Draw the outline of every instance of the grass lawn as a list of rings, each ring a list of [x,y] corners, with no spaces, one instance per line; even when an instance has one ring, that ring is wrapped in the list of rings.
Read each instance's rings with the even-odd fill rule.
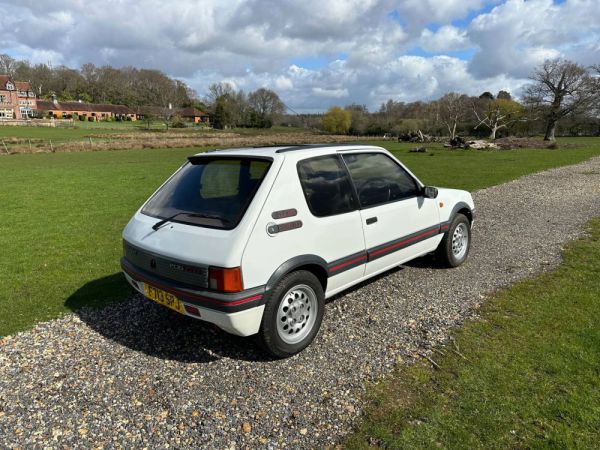
[[[0,139],[5,138],[37,139],[52,140],[56,142],[72,140],[79,140],[91,135],[104,134],[109,135],[129,131],[132,127],[93,127],[83,121],[80,126],[76,121],[73,127],[58,127],[54,128],[48,127],[6,126],[0,126]]]
[[[143,121],[127,122],[90,122],[74,121],[72,127],[58,127],[54,128],[48,127],[20,126],[0,126],[0,139],[5,138],[37,139],[52,140],[56,142],[61,142],[73,140],[80,140],[90,136],[104,135],[108,138],[113,134],[121,134],[139,131],[147,131],[147,124]],[[169,128],[169,131],[182,134],[200,132],[209,134],[213,132],[237,134],[245,136],[285,133],[293,133],[306,132],[306,130],[293,127],[276,126],[269,129],[241,128],[222,130],[216,130],[195,126],[191,126],[183,129]],[[161,122],[151,122],[150,131],[166,131],[165,125]],[[318,135],[315,135],[315,140],[318,140]]]
[[[127,297],[130,292],[119,273],[119,258],[121,254],[121,231],[133,213],[158,185],[180,165],[188,155],[196,153],[199,149],[187,148],[43,154],[25,154],[0,157],[0,203],[3,209],[0,224],[0,312],[0,337],[27,328],[37,322],[49,319],[84,305],[100,305]],[[410,145],[387,142],[381,143],[396,153],[427,184],[474,190],[513,179],[525,174],[555,166],[576,163],[600,153],[600,140],[581,139],[579,148],[560,150],[525,150],[497,152],[435,150],[435,155],[407,153]]]
[[[401,449],[434,448],[470,449],[477,448],[598,448],[600,437],[600,303],[600,218],[590,224],[591,238],[570,243],[563,253],[565,261],[556,271],[521,282],[497,293],[481,309],[482,319],[466,324],[454,332],[455,347],[451,344],[432,357],[442,369],[435,370],[425,362],[400,370],[369,390],[370,399],[365,416],[357,431],[346,440],[345,448],[396,448]]]

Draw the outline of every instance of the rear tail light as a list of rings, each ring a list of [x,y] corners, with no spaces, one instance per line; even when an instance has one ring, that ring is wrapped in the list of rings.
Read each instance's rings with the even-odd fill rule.
[[[212,289],[225,292],[239,292],[243,290],[242,276],[240,267],[231,268],[209,267],[209,287]]]

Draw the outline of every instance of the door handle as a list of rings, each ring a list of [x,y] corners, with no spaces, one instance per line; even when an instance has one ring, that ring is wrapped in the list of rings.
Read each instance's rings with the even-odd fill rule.
[[[372,218],[367,218],[366,220],[366,224],[369,225],[377,222],[378,221],[377,217],[370,217]]]

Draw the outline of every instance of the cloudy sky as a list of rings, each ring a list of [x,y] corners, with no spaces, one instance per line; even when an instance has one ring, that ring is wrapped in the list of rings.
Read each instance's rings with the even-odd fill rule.
[[[321,111],[334,104],[361,103],[374,110],[387,99],[406,101],[436,98],[451,90],[475,94],[502,89],[518,94],[532,68],[548,58],[565,57],[584,64],[600,63],[600,0],[401,0],[137,0],[104,0],[100,2],[85,0],[63,0],[56,2],[40,0],[0,1],[0,51],[19,58],[77,67],[86,62],[156,68],[185,81],[202,96],[211,82],[228,81],[245,91],[263,86],[276,90],[288,106],[297,111]]]

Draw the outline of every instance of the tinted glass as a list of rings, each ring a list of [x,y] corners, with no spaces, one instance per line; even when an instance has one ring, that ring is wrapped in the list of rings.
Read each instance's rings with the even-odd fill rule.
[[[239,223],[270,166],[270,161],[250,158],[223,158],[199,157],[186,165],[150,199],[143,209],[141,213],[162,219],[174,216],[174,221],[203,226],[228,229],[233,228]]]
[[[298,173],[309,208],[315,216],[322,217],[345,213],[356,209],[356,203],[353,197],[352,186],[345,169],[337,156],[331,155],[304,160],[298,163]]]
[[[379,153],[365,153],[363,154],[347,154],[343,156],[356,188],[361,206],[366,207],[377,205],[418,195],[419,189],[414,179],[399,165],[386,155]]]

